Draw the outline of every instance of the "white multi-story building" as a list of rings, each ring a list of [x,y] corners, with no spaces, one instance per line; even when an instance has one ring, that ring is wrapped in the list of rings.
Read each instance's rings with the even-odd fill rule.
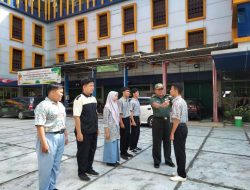
[[[58,63],[95,58],[106,56],[111,56],[135,52],[142,52],[146,53],[192,47],[231,41],[240,42],[234,39],[243,39],[234,35],[234,19],[233,15],[237,13],[237,6],[248,1],[242,1],[232,2],[232,0],[33,0],[0,0],[0,79],[2,80],[0,88],[0,99],[18,95],[29,95],[33,91],[39,94],[39,90],[34,87],[17,88],[16,82],[17,78],[16,71],[21,69],[51,66]],[[185,97],[200,99],[207,108],[212,109],[212,59],[208,56],[201,59],[185,59],[170,63],[168,67],[168,83],[177,82],[183,83],[185,88]],[[149,64],[145,63],[129,70],[128,84],[132,87],[138,87],[145,96],[151,93],[153,84],[162,80],[162,67],[157,64]],[[119,89],[123,84],[123,70],[117,72],[97,73],[97,97],[103,102],[106,93],[112,89]],[[70,73],[69,77],[70,81],[70,101],[82,90],[77,87],[80,79],[85,75]]]

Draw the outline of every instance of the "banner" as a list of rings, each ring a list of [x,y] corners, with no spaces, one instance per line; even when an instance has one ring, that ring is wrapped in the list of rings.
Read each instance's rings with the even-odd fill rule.
[[[43,69],[24,71],[19,71],[18,74],[18,85],[28,85],[45,84],[49,84],[54,82],[59,83],[61,83],[61,69],[60,67],[57,67],[53,68]]]
[[[104,72],[114,72],[119,71],[119,67],[116,63],[116,65],[111,65],[97,66],[97,73]]]

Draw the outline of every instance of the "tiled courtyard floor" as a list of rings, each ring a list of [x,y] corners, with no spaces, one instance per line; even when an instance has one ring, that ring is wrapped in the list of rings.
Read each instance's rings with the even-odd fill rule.
[[[109,167],[102,163],[102,159],[104,139],[102,124],[102,119],[98,120],[101,132],[98,141],[98,148],[95,156],[94,169],[101,173],[99,177],[91,177],[91,182],[84,182],[80,180],[77,175],[76,150],[76,145],[73,131],[74,127],[72,118],[67,118],[67,126],[69,133],[69,144],[65,149],[57,188],[61,190],[74,190],[78,189],[97,190],[170,190],[174,189],[185,190],[215,190],[238,189],[250,189],[250,128],[237,128],[233,127],[219,128],[209,127],[199,126],[190,124],[186,147],[187,161],[188,181],[184,183],[177,183],[169,181],[169,176],[176,172],[176,168],[171,168],[163,164],[157,170],[153,166],[153,162],[151,154],[152,150],[152,140],[151,129],[147,127],[141,127],[141,133],[139,145],[143,150],[128,161],[121,160],[121,165],[116,168]],[[35,150],[36,132],[32,119],[19,120],[14,118],[0,118],[0,189],[23,190],[33,190],[38,189],[38,182],[37,163]],[[175,163],[174,152],[172,148],[172,158]]]

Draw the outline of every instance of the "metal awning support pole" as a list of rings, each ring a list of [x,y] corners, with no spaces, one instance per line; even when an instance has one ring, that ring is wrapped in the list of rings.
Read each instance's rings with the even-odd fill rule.
[[[163,62],[162,65],[162,81],[164,88],[164,94],[168,93],[167,92],[167,69],[169,62]]]
[[[67,73],[65,71],[64,73],[64,105],[67,109],[68,106],[69,96],[69,78]]]
[[[94,89],[93,96],[97,97],[96,96],[96,85],[97,87],[96,80],[96,71],[93,67],[92,69],[92,78],[94,81]]]
[[[217,81],[217,73],[214,60],[212,62],[212,71],[213,87],[213,120],[214,122],[218,122],[218,96]]]
[[[124,87],[127,87],[128,85],[128,69],[126,65],[124,65]]]

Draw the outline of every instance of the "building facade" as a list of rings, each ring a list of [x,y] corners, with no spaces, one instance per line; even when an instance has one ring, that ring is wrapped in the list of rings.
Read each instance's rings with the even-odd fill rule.
[[[17,88],[16,83],[17,77],[15,72],[19,69],[42,67],[70,61],[82,60],[106,56],[112,56],[135,52],[156,52],[168,49],[171,50],[228,41],[233,41],[237,44],[242,42],[235,32],[235,27],[234,20],[237,16],[237,7],[249,1],[237,1],[225,0],[144,0],[49,0],[0,0],[0,78],[11,81],[7,83],[0,83],[0,99],[6,98],[17,95],[26,95],[37,94],[41,92],[40,88],[30,87]],[[185,60],[168,64],[168,83],[175,82],[183,83],[185,88],[184,97],[200,99],[207,108],[212,110],[212,58],[197,60]],[[153,84],[162,80],[162,66],[145,63],[129,69],[129,80],[128,84],[132,87],[137,87],[142,91],[142,95],[147,96],[152,93]],[[108,91],[112,89],[118,90],[123,84],[123,69],[117,72],[97,73],[97,97],[103,102]],[[69,74],[70,86],[70,102],[80,91],[78,85],[81,78],[86,77],[87,73],[77,74]],[[247,42],[250,35],[244,38]]]

